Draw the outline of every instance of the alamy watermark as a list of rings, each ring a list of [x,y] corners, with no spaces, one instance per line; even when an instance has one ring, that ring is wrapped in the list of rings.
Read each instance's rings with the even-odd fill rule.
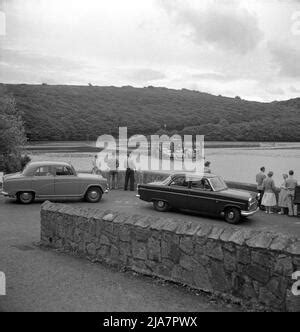
[[[96,143],[96,147],[102,151],[97,154],[97,167],[103,171],[114,169],[125,170],[128,166],[128,159],[136,170],[145,171],[176,171],[202,173],[204,172],[204,136],[200,135],[184,135],[183,137],[179,135],[174,135],[170,137],[166,135],[153,135],[149,137],[141,135],[134,135],[128,139],[126,126],[119,128],[119,137],[117,139],[110,135],[103,135],[99,137]]]
[[[4,273],[0,271],[0,296],[5,296],[6,294],[6,278]]]

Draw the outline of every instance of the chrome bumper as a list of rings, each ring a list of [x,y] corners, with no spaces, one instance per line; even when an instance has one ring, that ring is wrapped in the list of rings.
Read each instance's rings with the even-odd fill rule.
[[[258,212],[259,210],[259,208],[255,209],[257,210],[247,211],[241,211],[241,215],[244,217],[248,217],[252,216]]]
[[[2,195],[6,197],[7,197],[10,195],[6,192],[2,191],[1,190],[0,195]]]
[[[137,194],[136,197],[139,198],[140,198],[140,195]]]

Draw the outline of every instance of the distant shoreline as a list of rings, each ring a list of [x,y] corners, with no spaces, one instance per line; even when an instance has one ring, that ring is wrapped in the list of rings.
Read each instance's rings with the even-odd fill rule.
[[[45,142],[31,142],[24,148],[28,151],[33,152],[73,153],[96,153],[102,150],[95,146],[95,142],[89,141],[78,141],[80,142],[72,141],[51,141]],[[210,149],[217,149],[222,148],[226,149],[233,148],[248,148],[253,149],[258,148],[262,150],[267,149],[300,149],[300,142],[224,142],[206,141],[205,144],[205,148]]]

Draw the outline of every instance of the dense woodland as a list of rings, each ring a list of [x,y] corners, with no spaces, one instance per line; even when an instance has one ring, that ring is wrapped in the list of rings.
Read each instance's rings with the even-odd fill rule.
[[[118,127],[127,125],[129,134],[143,134],[147,135],[158,133],[200,134],[205,136],[205,140],[230,141],[300,141],[300,98],[282,102],[263,103],[246,101],[238,97],[230,98],[187,90],[175,90],[151,87],[145,88],[121,87],[71,86],[23,85],[6,85],[6,89],[15,99],[17,108],[23,116],[27,137],[31,140],[93,140],[103,134],[118,135]]]
[[[16,104],[14,99],[4,86],[0,84],[0,172],[15,172],[21,170],[26,164],[30,159],[26,156],[22,156],[22,149],[26,142],[26,138],[24,128],[24,124],[22,118],[22,113],[17,109]]]

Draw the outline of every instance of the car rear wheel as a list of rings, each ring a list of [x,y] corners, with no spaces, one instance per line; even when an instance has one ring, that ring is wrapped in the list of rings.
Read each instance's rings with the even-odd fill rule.
[[[158,200],[159,201],[154,201],[153,203],[155,210],[159,211],[160,212],[165,212],[169,210],[169,204],[166,202]]]
[[[31,192],[21,192],[17,194],[17,201],[22,204],[30,204],[34,201],[34,197],[35,198],[33,193]]]
[[[225,220],[227,223],[234,224],[238,224],[240,221],[241,217],[241,213],[239,209],[233,207],[231,208],[227,208],[225,211]]]
[[[100,189],[96,187],[92,187],[91,189],[90,187],[86,193],[85,198],[87,202],[92,203],[96,203],[100,201],[102,197],[102,193],[101,189]]]

